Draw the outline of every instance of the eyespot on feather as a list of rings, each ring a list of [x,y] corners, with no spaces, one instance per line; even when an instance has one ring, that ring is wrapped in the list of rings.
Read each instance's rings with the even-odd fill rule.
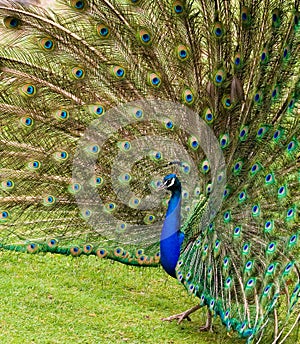
[[[131,143],[128,141],[119,141],[117,144],[117,145],[121,151],[122,150],[123,152],[127,152],[131,150]]]
[[[114,77],[119,80],[123,80],[125,77],[126,73],[124,68],[120,66],[112,66],[111,68],[111,72]]]
[[[228,110],[232,109],[234,107],[234,103],[235,102],[231,101],[230,95],[224,95],[222,98],[222,104],[225,109]]]
[[[137,34],[138,41],[143,45],[146,46],[150,46],[152,42],[152,35],[148,30],[144,29],[140,29]]]
[[[260,61],[262,65],[267,64],[269,61],[269,49],[266,47],[265,47],[262,52],[260,57]]]
[[[271,185],[275,183],[275,177],[273,173],[268,173],[265,177],[265,184],[268,185],[266,186]]]
[[[93,187],[98,187],[102,185],[104,181],[102,177],[100,176],[95,176],[93,177],[92,177],[90,181],[90,185],[95,186]]]
[[[206,123],[210,124],[213,123],[214,117],[214,116],[210,108],[206,108],[203,113],[204,119],[206,122]]]
[[[194,103],[195,99],[194,95],[191,89],[187,88],[182,92],[182,100],[184,104],[188,105],[192,105]]]
[[[91,254],[93,250],[93,246],[89,244],[85,244],[83,247],[83,252],[86,254]]]
[[[277,101],[279,99],[280,95],[280,86],[278,85],[274,87],[271,93],[271,97],[272,101]]]
[[[198,138],[194,136],[190,136],[188,140],[188,143],[190,147],[194,150],[197,150],[198,149],[200,144],[199,145],[199,141]]]
[[[131,107],[129,113],[131,114],[134,119],[142,119],[144,116],[144,112],[141,108],[133,107]]]
[[[122,233],[126,230],[127,226],[128,225],[124,222],[120,222],[122,223],[118,223],[116,227],[116,233]]]
[[[206,159],[205,159],[200,166],[201,172],[205,174],[207,174],[208,173],[210,169],[210,165],[208,160]]]
[[[288,43],[288,45],[286,45],[283,49],[282,57],[284,62],[287,62],[289,59],[291,55],[291,47]]]
[[[43,200],[43,204],[46,206],[52,206],[56,203],[56,199],[55,197],[51,195],[48,195],[44,197]]]
[[[228,134],[223,134],[219,139],[220,145],[222,149],[226,148],[229,144],[230,143],[230,139]]]
[[[242,26],[244,27],[248,27],[251,23],[251,17],[249,7],[245,6],[242,6],[241,13],[241,18]]]
[[[10,17],[6,17],[3,19],[3,23],[6,28],[11,29],[16,29],[20,28],[21,24],[21,23],[20,19],[14,17],[8,16]]]
[[[69,117],[69,112],[65,109],[62,108],[60,109],[56,111],[55,110],[54,117],[57,119],[61,121],[66,121]]]
[[[37,170],[41,167],[41,163],[37,160],[33,160],[35,161],[31,161],[27,163],[27,166],[29,170]]]
[[[163,121],[163,122],[165,129],[169,131],[169,130],[173,130],[174,128],[174,124],[172,120],[168,118],[165,118]]]
[[[75,247],[71,247],[70,250],[71,255],[75,257],[80,255],[81,253],[81,249],[77,246],[73,246]]]
[[[10,213],[6,210],[0,210],[0,223],[4,223],[10,220]]]
[[[101,104],[96,104],[92,105],[88,105],[90,106],[88,108],[90,113],[97,116],[98,117],[102,116],[105,112],[105,109],[103,105]]]
[[[224,69],[220,69],[216,71],[215,72],[213,75],[213,83],[217,86],[221,86],[224,82],[226,79],[226,73]]]
[[[242,170],[244,164],[242,160],[237,160],[233,165],[232,170],[234,175],[239,175]]]
[[[117,206],[114,202],[108,202],[110,203],[106,203],[104,206],[105,210],[110,213],[116,210]]]
[[[29,83],[24,85],[20,88],[20,91],[21,95],[26,96],[24,97],[29,97],[29,98],[34,96],[36,93],[36,87],[33,85]]]
[[[263,139],[269,130],[271,128],[267,125],[261,125],[258,129],[256,135],[256,139],[261,140]]]
[[[98,144],[92,143],[94,144],[88,144],[90,145],[86,146],[84,150],[90,155],[98,155],[100,150],[100,148]]]
[[[47,51],[49,52],[54,50],[55,48],[55,43],[53,39],[48,37],[44,37],[46,38],[41,38],[38,42],[39,46],[45,51]]]
[[[221,22],[217,21],[214,25],[213,30],[213,34],[216,39],[220,39],[224,36],[225,32],[223,24]]]
[[[87,4],[86,0],[70,0],[70,6],[74,9],[78,11],[82,11],[86,10],[87,6]]]
[[[82,187],[81,184],[77,183],[73,183],[69,185],[68,188],[68,192],[72,194],[76,194],[81,191]]]
[[[148,75],[147,80],[150,85],[155,88],[159,88],[159,87],[161,84],[161,79],[159,75],[155,73],[150,72],[149,74],[148,72]]]
[[[182,1],[174,1],[172,5],[172,8],[175,14],[178,15],[182,15],[184,12],[184,5]]]
[[[30,253],[35,253],[37,252],[39,248],[38,244],[34,243],[31,243],[27,245],[27,252]]]
[[[136,197],[131,197],[128,204],[129,206],[130,207],[134,209],[138,208],[138,205],[139,207],[141,201],[140,198]]]
[[[273,231],[274,227],[274,221],[272,220],[267,220],[264,225],[264,233],[271,233]]]
[[[100,258],[104,258],[106,257],[108,253],[106,249],[102,248],[98,248],[96,252],[96,255]]]
[[[80,215],[83,219],[88,220],[92,215],[92,211],[89,209],[83,209],[80,213]]]
[[[15,183],[10,179],[6,180],[1,182],[1,188],[4,190],[9,191],[14,189],[15,185]]]
[[[61,161],[62,162],[67,160],[69,156],[67,152],[65,151],[57,151],[59,152],[55,152],[54,155],[54,159],[58,161]]]
[[[263,167],[262,166],[259,162],[255,162],[251,167],[249,172],[249,176],[252,177],[256,175],[261,171]]]
[[[262,103],[263,98],[263,94],[262,91],[258,90],[260,91],[257,91],[254,95],[253,99],[254,103],[258,105]]]
[[[110,30],[108,26],[104,24],[101,23],[97,25],[97,30],[98,36],[102,39],[107,39],[110,35]]]
[[[272,13],[272,27],[277,29],[278,28],[280,27],[281,23],[281,11],[278,9],[274,9]]]
[[[163,155],[161,151],[151,151],[148,153],[151,160],[157,162],[159,162],[163,160]]]
[[[56,239],[52,238],[53,239],[48,240],[47,244],[49,248],[53,248],[52,249],[56,247],[57,247],[58,241]]]
[[[85,77],[85,70],[81,67],[73,67],[71,70],[71,76],[72,78],[77,80],[82,79]]]
[[[286,149],[287,153],[291,155],[292,154],[297,152],[298,150],[299,152],[299,142],[296,138],[292,138],[294,139],[292,140],[287,144],[287,148]]]
[[[119,247],[117,247],[114,251],[114,255],[118,257],[122,257],[124,253],[124,252],[123,248]]]
[[[184,45],[181,44],[176,47],[176,55],[180,62],[181,61],[187,61],[189,59],[190,55],[189,49]]]
[[[155,222],[156,218],[153,214],[148,214],[150,215],[146,215],[144,218],[144,223],[147,224],[151,224]]]
[[[239,69],[243,67],[243,59],[241,53],[237,52],[234,56],[233,61],[234,64],[234,68],[238,70]]]
[[[240,129],[239,136],[239,140],[243,142],[247,140],[249,131],[249,127],[248,126],[244,126]]]
[[[142,249],[137,249],[135,254],[137,258],[138,257],[139,257],[144,254],[144,250]]]
[[[130,173],[125,172],[121,174],[118,178],[118,180],[119,180],[121,184],[126,184],[130,183],[130,182],[132,178]]]
[[[273,135],[273,138],[272,138],[275,143],[279,143],[279,141],[281,141],[285,136],[285,131],[280,127],[277,129],[276,129]]]
[[[34,119],[33,121],[32,117],[27,116],[23,116],[22,118],[21,116],[20,122],[22,125],[23,126],[28,128],[33,126],[34,124]]]

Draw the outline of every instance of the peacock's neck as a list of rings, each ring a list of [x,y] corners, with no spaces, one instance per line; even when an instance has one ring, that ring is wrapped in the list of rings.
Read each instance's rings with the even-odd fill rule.
[[[180,230],[180,224],[181,202],[181,186],[175,189],[177,190],[172,191],[172,195],[169,202],[167,211],[162,230],[161,234],[160,243],[160,257],[161,263],[165,271],[172,277],[176,277],[175,268],[180,255],[180,248],[184,238],[184,234]]]

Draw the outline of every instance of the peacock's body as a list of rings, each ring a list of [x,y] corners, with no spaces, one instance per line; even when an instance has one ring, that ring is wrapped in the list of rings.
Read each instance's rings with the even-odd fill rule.
[[[0,242],[3,249],[33,252],[49,252],[75,255],[92,254],[117,260],[127,264],[157,266],[160,260],[166,271],[183,283],[188,292],[200,297],[200,305],[206,305],[212,314],[218,316],[229,331],[234,330],[249,342],[275,343],[284,341],[293,331],[299,321],[300,274],[299,270],[300,144],[300,119],[297,105],[300,97],[300,22],[299,1],[247,0],[148,1],[144,0],[60,0],[48,9],[8,1],[0,4],[1,25],[0,32],[0,183]],[[164,177],[164,184],[172,193],[171,198],[158,190]]]

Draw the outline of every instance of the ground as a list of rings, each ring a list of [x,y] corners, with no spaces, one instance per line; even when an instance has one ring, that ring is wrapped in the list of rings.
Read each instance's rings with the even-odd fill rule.
[[[184,288],[175,279],[169,278],[161,268],[134,268],[92,256],[75,258],[48,254],[33,255],[11,252],[0,252],[0,340],[2,344],[53,343],[68,344],[85,343],[89,344],[98,343],[112,344],[121,343],[190,344],[218,343],[227,344],[244,342],[229,337],[224,329],[216,322],[217,334],[202,333],[198,331],[200,325],[205,323],[205,310],[191,315],[192,322],[184,321],[180,326],[175,322],[162,322],[161,318],[177,313],[196,304],[197,299],[188,296]]]

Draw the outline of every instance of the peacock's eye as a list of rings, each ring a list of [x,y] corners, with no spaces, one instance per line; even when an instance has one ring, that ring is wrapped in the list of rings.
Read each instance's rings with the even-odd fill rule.
[[[173,186],[175,182],[175,178],[171,178],[173,179],[169,179],[165,182],[165,186],[168,188],[172,186],[172,184]]]

